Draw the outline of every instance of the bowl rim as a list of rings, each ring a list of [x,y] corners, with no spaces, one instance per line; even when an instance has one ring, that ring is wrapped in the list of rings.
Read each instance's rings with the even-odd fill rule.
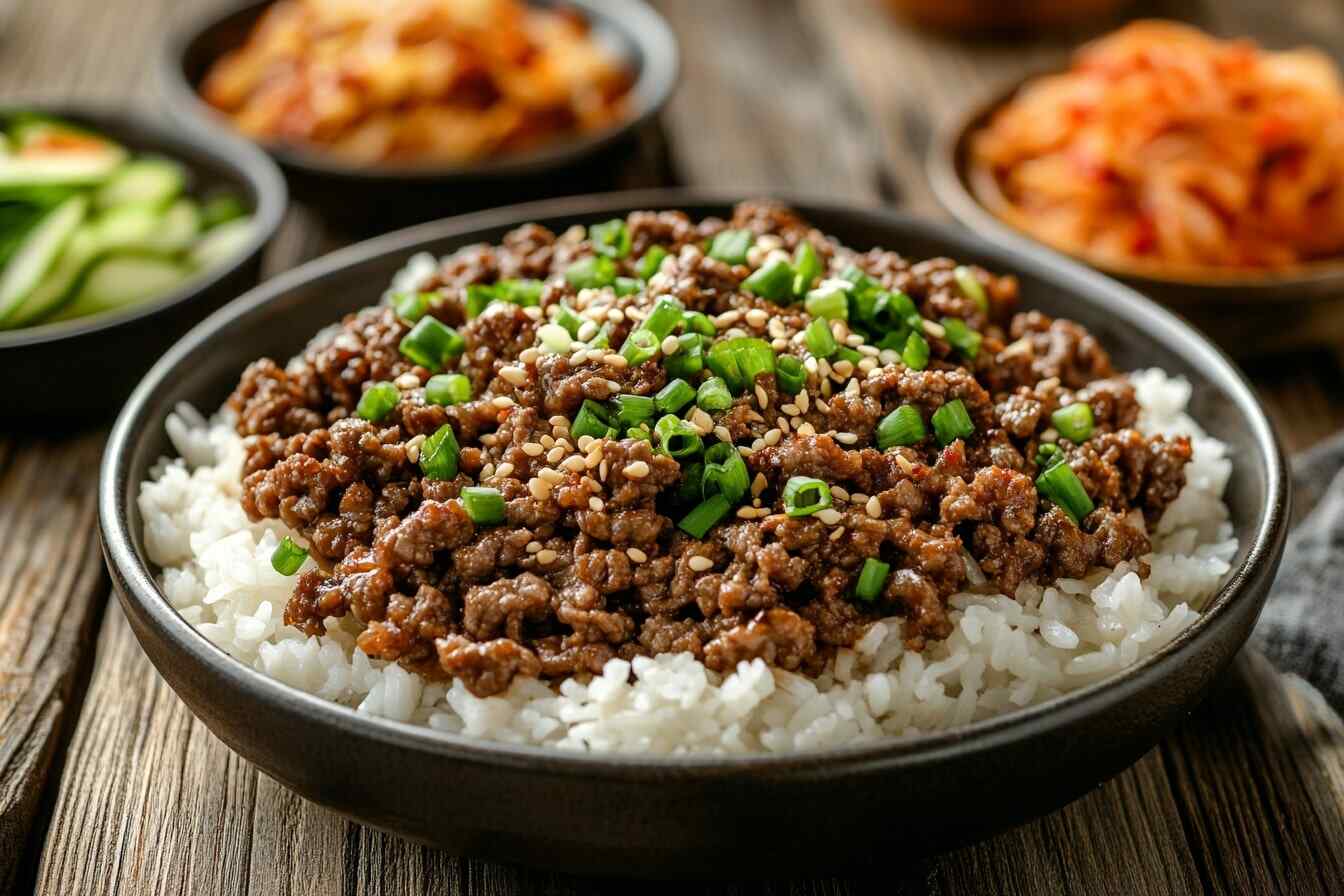
[[[117,310],[80,318],[0,331],[0,349],[33,346],[108,330],[146,318],[198,297],[231,275],[262,251],[278,232],[288,206],[288,191],[283,175],[273,161],[244,141],[207,139],[204,135],[171,131],[136,108],[127,108],[110,102],[33,100],[17,97],[0,100],[0,117],[18,111],[37,111],[59,119],[128,128],[136,133],[136,140],[118,140],[133,152],[164,155],[194,171],[185,155],[204,156],[229,173],[254,196],[254,229],[247,243],[231,260],[187,281],[183,285],[155,299]]]
[[[272,5],[277,0],[224,0],[181,20],[167,31],[159,47],[158,67],[169,114],[190,128],[226,133],[259,149],[289,170],[309,175],[378,183],[475,180],[535,174],[577,162],[644,126],[661,111],[679,83],[680,51],[670,24],[645,0],[564,0],[564,5],[578,8],[589,21],[602,20],[640,50],[644,62],[627,95],[638,100],[638,106],[614,123],[594,132],[569,136],[523,152],[502,155],[492,160],[450,165],[422,164],[381,164],[364,167],[343,162],[328,154],[278,142],[255,140],[241,134],[200,97],[183,68],[189,45],[230,17],[253,8]],[[554,0],[527,0],[528,4],[554,5]]]
[[[995,214],[977,197],[966,178],[967,140],[987,119],[1015,97],[1031,81],[1066,70],[1058,63],[1000,80],[976,94],[940,122],[925,154],[925,170],[934,194],[946,210],[963,225],[1013,250],[1043,249],[1144,290],[1190,289],[1187,300],[1201,300],[1200,292],[1216,291],[1220,302],[1246,303],[1285,302],[1314,297],[1324,298],[1320,289],[1310,294],[1287,294],[1292,287],[1344,287],[1344,257],[1316,260],[1282,268],[1262,270],[1203,267],[1173,267],[1170,272],[1160,272],[1156,266],[1128,265],[1101,260],[1051,245],[1022,230]]]
[[[247,292],[197,325],[154,365],[135,390],[112,429],[101,464],[98,500],[99,525],[108,566],[120,592],[172,646],[211,671],[216,686],[234,688],[242,701],[259,700],[331,730],[375,740],[384,746],[422,751],[447,759],[581,776],[597,773],[629,780],[655,780],[667,775],[703,779],[747,773],[789,773],[829,777],[861,769],[874,770],[933,762],[959,752],[987,750],[1043,729],[1055,729],[1087,717],[1165,678],[1239,601],[1248,587],[1272,573],[1282,550],[1289,513],[1289,481],[1278,437],[1245,379],[1223,352],[1174,315],[1124,286],[1068,260],[1032,249],[1015,262],[1019,269],[1055,282],[1065,290],[1105,295],[1111,313],[1133,326],[1158,330],[1181,345],[1186,356],[1224,389],[1251,432],[1266,469],[1267,504],[1251,531],[1238,534],[1250,542],[1246,557],[1206,603],[1195,623],[1158,651],[1113,676],[1046,702],[944,731],[814,751],[736,756],[578,753],[545,746],[501,744],[366,715],[282,684],[232,657],[200,635],[169,604],[135,550],[128,510],[134,499],[128,466],[146,432],[165,423],[148,415],[174,370],[235,320],[285,296],[293,288],[384,255],[421,251],[424,243],[547,218],[613,214],[634,209],[732,205],[743,197],[738,192],[671,189],[623,192],[546,200],[428,222],[358,243],[292,269]],[[985,257],[1004,259],[1014,253],[954,226],[879,207],[856,207],[822,198],[780,192],[776,197],[801,209],[845,215],[856,223],[908,227]]]

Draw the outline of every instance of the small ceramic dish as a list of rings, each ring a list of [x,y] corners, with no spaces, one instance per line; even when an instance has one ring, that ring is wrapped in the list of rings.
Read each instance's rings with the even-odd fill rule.
[[[1191,710],[1249,636],[1275,574],[1288,522],[1288,479],[1275,435],[1247,384],[1225,356],[1177,318],[1121,285],[1050,253],[999,248],[954,228],[889,211],[785,199],[816,226],[857,248],[881,245],[917,257],[948,255],[1020,276],[1024,304],[1081,321],[1111,349],[1119,368],[1159,365],[1193,383],[1192,413],[1236,458],[1226,497],[1240,545],[1229,575],[1193,625],[1163,649],[1110,679],[1028,709],[940,733],[826,751],[743,757],[601,755],[485,742],[372,717],[289,688],[224,654],[178,615],[161,592],[146,554],[137,494],[150,466],[172,450],[163,424],[179,401],[209,410],[223,403],[247,363],[261,355],[287,359],[333,317],[376,301],[395,272],[417,251],[441,255],[473,243],[498,241],[510,228],[534,221],[557,231],[642,209],[682,209],[695,218],[729,213],[729,197],[665,191],[557,200],[435,222],[353,246],[273,279],[204,321],[159,362],[137,389],[114,428],[103,463],[98,506],[106,557],[132,627],[163,677],[221,739],[273,777],[307,797],[361,821],[464,853],[575,871],[619,874],[754,877],[839,865],[858,856],[906,857],[967,841],[1059,807],[1130,765]]]
[[[192,192],[206,194],[221,187],[239,195],[253,215],[254,230],[247,244],[232,258],[160,297],[94,316],[0,331],[0,378],[7,388],[0,390],[0,412],[8,421],[17,418],[52,421],[66,427],[86,425],[114,413],[149,366],[193,324],[258,282],[263,251],[279,229],[288,202],[283,175],[265,155],[241,140],[209,138],[170,130],[122,110],[72,105],[7,102],[5,109],[35,111],[97,131],[133,150],[163,156],[180,162],[190,171]]]
[[[993,91],[944,122],[930,146],[925,165],[931,185],[940,202],[957,220],[986,239],[1014,250],[1044,249],[1092,266],[1180,312],[1238,357],[1262,354],[1308,342],[1325,343],[1344,336],[1344,259],[1317,262],[1279,271],[1260,272],[1201,270],[1174,272],[1104,264],[1050,247],[998,217],[977,196],[969,176],[969,144],[973,134],[985,126],[997,110],[1010,101],[1029,77]]]
[[[296,197],[316,208],[337,225],[356,232],[369,233],[458,211],[566,192],[609,188],[619,154],[629,148],[635,134],[656,116],[677,84],[679,56],[675,37],[664,19],[642,0],[569,0],[564,4],[584,14],[598,42],[612,50],[633,72],[626,117],[610,128],[549,142],[532,150],[455,166],[403,165],[355,166],[313,150],[270,143],[261,146],[278,162],[291,181]],[[159,61],[169,114],[185,126],[235,133],[227,120],[201,98],[197,89],[214,60],[243,43],[255,23],[273,0],[236,0],[188,20],[167,35]]]

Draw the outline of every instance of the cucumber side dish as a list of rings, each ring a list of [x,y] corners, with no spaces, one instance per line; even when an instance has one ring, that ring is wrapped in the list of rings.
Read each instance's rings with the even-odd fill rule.
[[[102,135],[63,121],[22,113],[0,123],[0,329],[11,329],[113,311],[161,296],[236,255],[250,239],[253,224],[250,210],[238,195],[217,192],[192,196],[190,172],[178,162],[158,156],[135,154]]]

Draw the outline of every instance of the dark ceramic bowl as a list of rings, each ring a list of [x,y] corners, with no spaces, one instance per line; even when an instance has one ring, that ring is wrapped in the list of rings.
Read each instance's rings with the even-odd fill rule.
[[[102,133],[135,151],[157,154],[182,162],[191,172],[193,193],[225,187],[239,194],[253,211],[256,225],[251,241],[236,257],[159,298],[96,316],[0,332],[0,415],[10,422],[19,418],[79,426],[112,416],[147,369],[185,331],[215,309],[258,282],[263,250],[279,228],[288,201],[284,181],[275,165],[258,150],[238,140],[208,140],[162,128],[131,114],[109,108],[39,104],[6,103],[4,112],[33,109]]]
[[[798,201],[796,206],[820,228],[857,247],[886,246],[916,257],[947,255],[1020,275],[1026,304],[1078,319],[1096,332],[1124,368],[1158,364],[1194,383],[1192,412],[1237,458],[1227,498],[1241,546],[1229,577],[1196,623],[1168,646],[1114,678],[1042,705],[944,733],[822,752],[743,758],[642,758],[590,755],[485,743],[361,715],[272,681],[224,654],[179,617],[158,590],[144,549],[136,493],[151,464],[172,450],[164,433],[165,417],[178,401],[213,409],[224,400],[246,363],[262,354],[284,359],[302,348],[308,336],[343,313],[376,301],[392,275],[414,251],[445,253],[469,243],[498,240],[511,227],[533,220],[557,230],[647,208],[681,208],[696,216],[726,214],[728,199],[676,192],[651,192],[551,201],[431,223],[351,247],[271,280],[200,324],[149,372],[114,427],[103,464],[98,507],[106,556],[127,614],[144,648],[170,685],[223,741],[272,776],[308,798],[364,822],[464,853],[571,870],[644,875],[758,876],[835,865],[853,856],[905,857],[963,842],[1058,808],[1130,765],[1191,710],[1251,632],[1279,562],[1289,509],[1288,484],[1276,436],[1244,380],[1222,354],[1172,315],[1111,280],[1042,252],[1013,253],[957,230],[892,212]]]
[[[538,197],[612,188],[620,155],[631,151],[636,132],[654,118],[677,84],[679,57],[676,41],[666,22],[643,0],[532,0],[540,6],[564,5],[579,10],[589,22],[597,39],[623,59],[634,76],[626,118],[608,129],[549,142],[533,150],[455,166],[399,165],[355,166],[316,151],[273,143],[262,144],[289,176],[296,198],[315,207],[340,228],[367,234],[466,210]],[[200,98],[197,87],[218,57],[240,46],[272,0],[235,0],[189,20],[168,34],[159,61],[169,114],[185,126],[233,132],[230,122]]]
[[[1329,344],[1344,339],[1344,259],[1315,262],[1280,271],[1257,272],[1204,270],[1168,273],[1134,267],[1110,266],[1084,257],[1066,256],[1092,266],[1178,311],[1238,357],[1249,357],[1303,344]],[[988,209],[975,194],[968,175],[971,136],[986,125],[996,111],[1012,99],[1027,78],[996,89],[945,122],[931,144],[925,165],[933,190],[946,209],[965,226],[993,242],[1018,252],[1043,249],[1065,255],[1009,224]]]

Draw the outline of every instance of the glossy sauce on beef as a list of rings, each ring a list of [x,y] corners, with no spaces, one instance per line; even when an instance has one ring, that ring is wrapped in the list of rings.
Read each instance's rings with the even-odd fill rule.
[[[467,346],[455,368],[473,383],[472,400],[447,407],[426,403],[424,385],[432,372],[405,359],[397,347],[411,326],[385,304],[349,315],[285,366],[264,359],[250,365],[229,402],[247,446],[242,505],[251,519],[279,519],[303,536],[321,568],[300,574],[284,620],[319,635],[325,618],[353,613],[365,627],[357,643],[367,653],[435,678],[458,677],[478,696],[500,693],[519,675],[555,679],[598,672],[613,657],[688,651],[720,673],[755,657],[787,669],[816,674],[838,647],[852,645],[875,619],[901,614],[912,650],[949,635],[948,596],[973,586],[1012,595],[1020,583],[1077,576],[1149,553],[1147,530],[1184,485],[1189,440],[1145,436],[1134,429],[1138,408],[1133,388],[1094,338],[1078,324],[1019,309],[1016,279],[972,268],[990,302],[986,313],[959,288],[948,258],[913,262],[889,250],[853,251],[829,239],[782,206],[758,201],[738,206],[731,221],[693,221],[679,212],[635,212],[625,220],[633,247],[617,273],[634,277],[636,261],[655,244],[669,250],[660,272],[633,295],[572,288],[562,274],[593,251],[581,227],[557,236],[535,224],[516,229],[498,246],[470,246],[443,260],[434,278],[432,314],[461,333]],[[765,373],[725,411],[686,413],[707,440],[728,439],[742,451],[753,482],[748,500],[699,540],[678,529],[683,467],[647,440],[572,438],[569,428],[584,399],[604,402],[619,394],[654,395],[668,380],[659,357],[632,367],[610,349],[548,354],[537,348],[537,330],[562,303],[607,324],[615,348],[662,294],[713,317],[719,336],[757,336],[808,364],[804,391],[789,396]],[[970,362],[929,326],[930,363],[920,371],[854,336],[859,362],[811,360],[800,335],[812,318],[799,303],[775,305],[740,288],[753,265],[730,265],[705,254],[705,240],[729,226],[757,234],[752,258],[810,241],[833,276],[850,265],[913,299],[925,319],[962,318],[983,340]],[[964,402],[975,433],[942,447],[933,439],[880,452],[874,439],[879,420],[904,403],[928,415],[955,398]],[[1037,453],[1043,439],[1055,442],[1096,508],[1078,523],[1037,491]],[[465,288],[505,278],[545,280],[539,307],[497,302],[468,320]],[[780,511],[784,482],[796,475],[823,478],[832,488],[832,512],[793,518]],[[461,446],[459,471],[451,481],[426,478],[417,463],[420,445],[447,423]],[[497,487],[507,503],[504,523],[475,525],[458,498],[465,485]],[[1095,428],[1081,445],[1057,438],[1049,415],[1076,401],[1091,406]],[[376,424],[353,414],[363,390],[378,381],[396,384],[401,400]],[[867,557],[892,565],[876,601],[855,600],[855,583]],[[968,576],[968,553],[989,581],[977,586]]]

